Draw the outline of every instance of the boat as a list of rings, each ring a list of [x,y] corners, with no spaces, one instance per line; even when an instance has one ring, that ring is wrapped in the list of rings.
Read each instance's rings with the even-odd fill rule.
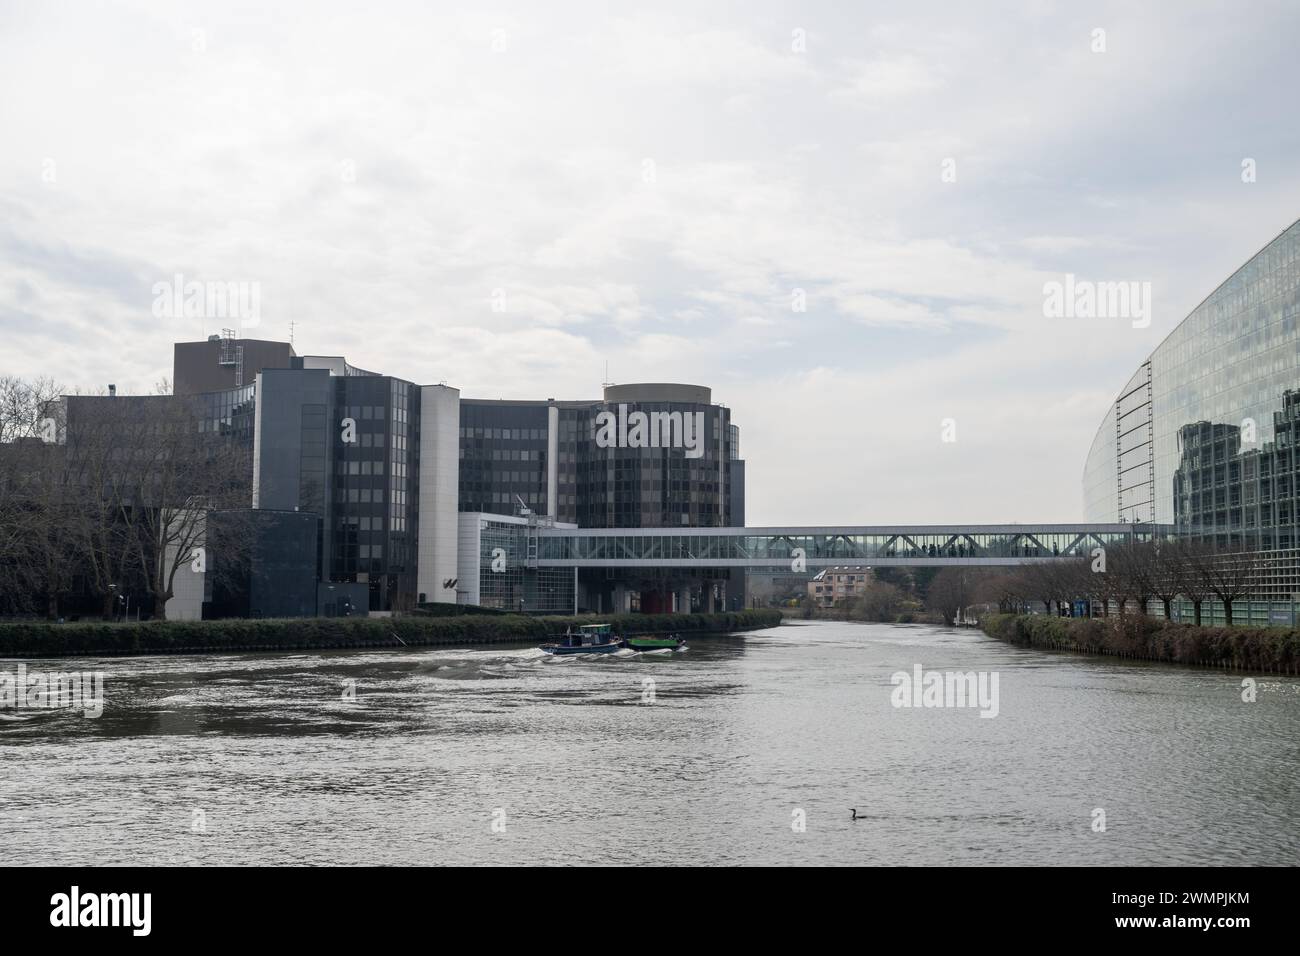
[[[676,635],[664,636],[666,637],[641,636],[625,638],[622,643],[625,648],[637,651],[678,650],[685,646],[684,640]]]
[[[565,655],[587,653],[611,653],[623,648],[623,640],[613,633],[612,625],[608,624],[580,625],[576,631],[572,629],[567,630],[559,642],[540,644],[540,649],[546,653],[556,655]]]

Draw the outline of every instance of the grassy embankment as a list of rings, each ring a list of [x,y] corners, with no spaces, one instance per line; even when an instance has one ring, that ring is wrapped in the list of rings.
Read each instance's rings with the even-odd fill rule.
[[[371,618],[226,619],[211,621],[167,621],[132,623],[84,622],[63,623],[23,622],[0,624],[0,657],[23,658],[75,655],[193,653],[272,650],[445,645],[540,641],[563,632],[568,626],[589,623],[612,623],[619,634],[656,633],[718,633],[775,626],[781,622],[778,611],[759,609],[716,614],[685,614],[558,617],[529,617],[523,615]]]
[[[991,637],[1021,646],[1189,665],[1285,674],[1300,674],[1300,631],[1275,628],[1230,627],[1198,627],[1135,614],[1097,618],[1063,618],[1045,615],[984,614],[979,625]]]

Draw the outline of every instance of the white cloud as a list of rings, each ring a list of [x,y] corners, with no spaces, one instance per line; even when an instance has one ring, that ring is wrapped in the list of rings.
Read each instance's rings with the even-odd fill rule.
[[[605,376],[712,384],[745,432],[751,521],[1077,518],[1079,470],[1106,402],[1162,334],[1300,210],[1300,165],[1280,125],[1299,71],[1288,44],[1298,15],[1282,8],[1190,18],[1114,2],[1086,12],[1042,7],[993,17],[960,4],[897,10],[886,19],[852,8],[799,12],[766,1],[745,9],[691,4],[633,17],[593,1],[546,9],[510,1],[488,13],[405,4],[370,11],[326,1],[274,19],[252,0],[222,6],[130,4],[60,17],[38,8],[1,12],[0,123],[0,322],[8,345],[0,373],[53,374],[72,386],[145,391],[170,370],[171,343],[215,331],[227,323],[154,319],[149,286],[174,274],[263,284],[263,338],[287,338],[291,319],[299,352],[344,353],[358,365],[487,397],[593,397]],[[1156,280],[1160,313],[1152,328],[1042,318],[1042,282],[1064,273]],[[1086,44],[1094,20],[1107,23],[1110,53],[1091,55]],[[1237,152],[1260,158],[1260,182],[1240,184]],[[959,419],[957,448],[936,441],[939,418]],[[940,162],[955,159],[956,182],[941,181]],[[791,51],[793,29],[806,30],[806,52]],[[807,312],[792,310],[793,290],[803,289]],[[493,289],[504,290],[506,311],[493,311]]]
[[[910,55],[900,55],[875,59],[863,62],[849,62],[844,64],[847,84],[832,91],[832,97],[877,106],[889,105],[918,93],[935,90],[944,85],[937,65]]]

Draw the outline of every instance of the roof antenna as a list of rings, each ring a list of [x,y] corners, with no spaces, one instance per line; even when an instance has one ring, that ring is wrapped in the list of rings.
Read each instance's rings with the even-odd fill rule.
[[[606,359],[605,366],[605,381],[602,382],[602,387],[605,388],[616,384],[609,380],[608,362]]]
[[[290,344],[292,349],[294,343],[294,336],[295,322],[291,319],[289,324],[290,338]]]

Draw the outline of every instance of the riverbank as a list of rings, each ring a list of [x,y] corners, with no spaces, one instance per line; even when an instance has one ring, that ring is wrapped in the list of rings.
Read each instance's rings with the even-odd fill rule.
[[[0,624],[0,658],[35,658],[61,656],[216,653],[249,651],[467,645],[544,640],[578,624],[609,623],[621,634],[670,633],[721,633],[777,626],[781,615],[776,610],[758,609],[714,614],[619,615],[563,617],[532,617],[519,615],[446,617],[241,619],[123,623],[93,622],[21,622]]]
[[[1300,632],[1290,629],[1231,627],[1198,627],[1135,614],[1102,618],[1064,618],[1046,615],[984,614],[980,622],[981,629],[992,638],[1023,646],[1187,665],[1284,674],[1300,674]]]

